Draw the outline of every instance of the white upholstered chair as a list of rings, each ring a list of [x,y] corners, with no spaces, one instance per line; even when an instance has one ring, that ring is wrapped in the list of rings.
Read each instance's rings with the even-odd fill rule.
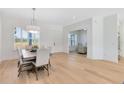
[[[20,64],[20,58],[22,58],[22,55],[21,48],[17,48],[18,60],[18,68]]]
[[[19,77],[21,72],[26,71],[29,69],[31,69],[32,65],[32,61],[28,60],[24,60],[22,56],[22,52],[21,48],[17,48],[18,58],[18,68],[19,66],[18,73],[18,77]]]
[[[36,75],[36,80],[38,80],[38,76],[37,71],[38,73],[38,68],[42,68],[41,67],[47,70],[48,72],[48,77],[49,75],[49,63],[50,59],[49,61],[50,57],[50,50],[48,49],[42,48],[44,49],[38,49],[37,51],[36,62],[32,62]]]
[[[19,77],[21,72],[31,70],[32,68],[32,61],[27,61],[22,59],[24,58],[20,57],[19,59],[20,65],[19,63],[18,76]]]
[[[23,61],[23,62],[28,61],[34,60],[31,58],[24,59],[23,56],[22,52],[22,48],[17,48],[18,58],[18,68],[20,64],[20,59],[24,60]]]

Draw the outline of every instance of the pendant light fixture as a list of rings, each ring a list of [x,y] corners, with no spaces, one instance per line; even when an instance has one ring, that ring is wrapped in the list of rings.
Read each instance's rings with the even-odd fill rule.
[[[27,31],[31,33],[38,33],[40,31],[40,27],[36,25],[35,14],[36,8],[32,8],[33,13],[31,23],[31,25],[28,25],[26,28]]]

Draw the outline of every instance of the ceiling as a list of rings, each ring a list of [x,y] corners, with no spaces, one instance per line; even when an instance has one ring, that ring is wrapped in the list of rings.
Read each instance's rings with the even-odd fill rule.
[[[77,21],[84,20],[86,19],[94,16],[105,15],[116,13],[120,14],[120,18],[123,19],[124,19],[124,9],[110,8],[112,9],[104,8],[37,8],[35,14],[36,12],[36,19],[45,24],[52,24],[65,25],[70,24]],[[1,8],[0,11],[1,12],[6,14],[15,16],[24,18],[31,19],[32,17],[32,9],[28,8]]]

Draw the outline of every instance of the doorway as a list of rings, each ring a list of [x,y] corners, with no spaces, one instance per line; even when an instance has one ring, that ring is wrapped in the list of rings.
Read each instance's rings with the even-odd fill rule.
[[[69,53],[74,53],[78,54],[87,55],[87,30],[81,29],[83,30],[78,30],[69,32],[68,36],[69,46]]]

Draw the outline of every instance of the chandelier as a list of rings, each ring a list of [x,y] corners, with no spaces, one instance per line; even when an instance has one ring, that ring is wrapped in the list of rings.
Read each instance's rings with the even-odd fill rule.
[[[31,33],[38,33],[40,31],[40,27],[35,24],[36,20],[35,19],[35,10],[37,9],[33,8],[32,9],[33,13],[31,23],[31,25],[26,26],[26,31],[30,32]]]

